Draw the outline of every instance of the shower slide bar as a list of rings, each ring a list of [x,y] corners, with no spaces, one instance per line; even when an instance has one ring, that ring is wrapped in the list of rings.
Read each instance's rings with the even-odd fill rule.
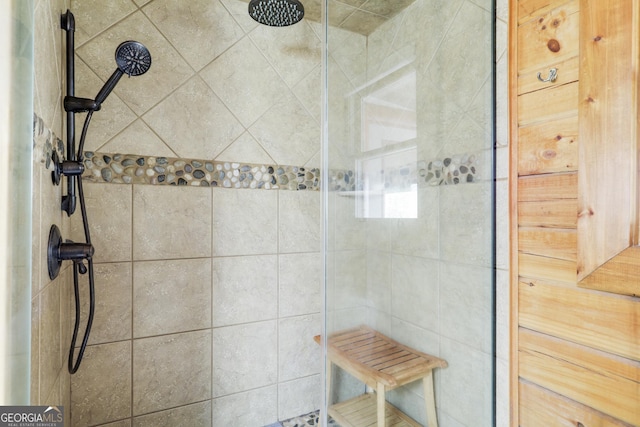
[[[74,294],[75,298],[75,323],[69,352],[68,371],[73,374],[78,370],[86,348],[95,312],[95,286],[93,262],[94,249],[91,240],[83,188],[82,175],[84,171],[83,156],[87,132],[93,113],[100,110],[102,105],[123,75],[136,76],[143,74],[151,67],[151,55],[145,46],[135,41],[125,41],[118,46],[115,53],[117,68],[105,83],[94,99],[75,97],[75,50],[74,43],[75,21],[74,15],[68,10],[61,17],[61,27],[66,33],[66,80],[67,94],[64,99],[64,108],[67,114],[66,127],[66,159],[60,159],[56,151],[53,152],[54,169],[52,179],[54,185],[59,185],[64,175],[67,179],[67,194],[62,197],[61,209],[71,216],[75,211],[79,199],[85,239],[84,243],[67,240],[63,242],[59,229],[55,224],[51,226],[47,251],[49,276],[53,280],[59,273],[62,262],[66,260],[73,261]],[[74,356],[80,321],[80,293],[79,276],[88,274],[89,291],[89,311],[83,339],[74,362]],[[75,145],[75,113],[87,113],[83,126],[77,151]]]

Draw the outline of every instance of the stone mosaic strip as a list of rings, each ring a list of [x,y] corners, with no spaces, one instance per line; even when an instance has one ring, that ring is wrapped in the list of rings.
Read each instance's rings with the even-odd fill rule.
[[[427,163],[422,161],[417,163],[418,174],[420,177],[419,183],[425,183],[430,186],[447,185],[452,185],[476,182],[476,178],[478,170],[477,165],[477,157],[473,154],[465,154],[448,157],[441,160],[434,160]]]
[[[272,189],[316,191],[320,189],[321,181],[320,169],[286,165],[256,164],[120,154],[85,152],[85,172],[83,176],[87,181],[129,184],[211,186],[226,188],[247,189]],[[381,171],[387,190],[407,188],[412,184],[435,186],[444,185],[453,185],[476,182],[478,174],[477,156],[473,154],[464,154],[427,162],[423,161]],[[56,150],[60,158],[64,158],[64,142],[55,135],[38,115],[34,113],[33,120],[33,137],[34,161],[44,163],[47,169],[52,169],[52,153]],[[354,170],[330,170],[328,181],[329,191],[352,191],[359,190],[357,183],[363,181]]]
[[[51,164],[53,153],[56,150],[60,158],[64,158],[64,142],[55,135],[54,132],[49,129],[44,122],[38,115],[34,113],[33,118],[33,154],[35,162],[44,163],[47,169],[52,168]]]
[[[84,161],[85,171],[83,177],[89,181],[100,182],[134,184],[207,186],[240,189],[320,190],[320,170],[316,168],[309,168],[293,166],[254,164],[161,157],[86,152]]]
[[[303,415],[284,421],[282,421],[281,426],[284,427],[315,427],[320,426],[319,415],[319,410],[311,413]],[[328,419],[328,426],[339,427],[339,425],[332,419]]]

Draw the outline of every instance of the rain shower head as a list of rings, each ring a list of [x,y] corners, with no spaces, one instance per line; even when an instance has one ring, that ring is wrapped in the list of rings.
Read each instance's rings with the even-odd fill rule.
[[[125,41],[118,46],[115,53],[116,63],[118,67],[105,84],[96,97],[95,101],[98,106],[103,102],[115,87],[121,77],[125,74],[131,77],[141,75],[148,71],[151,65],[151,56],[149,51],[143,44],[136,41]]]
[[[280,27],[292,25],[302,20],[304,13],[304,8],[301,2],[297,0],[251,0],[248,7],[249,15],[256,21],[262,24],[270,26]]]

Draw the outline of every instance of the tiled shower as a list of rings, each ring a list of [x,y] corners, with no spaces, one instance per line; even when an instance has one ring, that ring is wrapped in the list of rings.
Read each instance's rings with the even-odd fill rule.
[[[319,4],[309,1],[308,20],[287,29],[261,27],[246,15],[246,2],[239,0],[200,1],[158,0],[40,0],[35,2],[35,64],[34,249],[32,344],[32,402],[59,401],[66,407],[73,426],[171,426],[176,425],[261,426],[316,410],[322,405],[321,351],[312,338],[322,329],[321,196],[316,179],[321,162],[322,29]],[[57,19],[67,7],[76,15],[76,94],[92,97],[113,70],[113,49],[121,40],[140,40],[150,49],[154,62],[148,75],[122,81],[92,121],[87,141],[92,180],[85,188],[96,255],[97,314],[82,368],[72,377],[65,372],[73,308],[71,304],[71,269],[65,268],[59,278],[50,282],[41,255],[50,223],[59,224],[63,237],[80,238],[82,226],[76,218],[68,219],[59,212],[60,187],[51,186],[46,158],[63,134],[61,103],[64,75],[62,64],[63,35]],[[333,35],[341,47],[332,58],[350,82],[357,82],[367,67],[362,55],[375,42],[376,30],[398,11],[370,13],[356,8],[362,1],[339,1],[330,18],[339,27]],[[344,248],[341,274],[347,278],[364,265],[385,265],[375,257],[402,256],[402,251],[351,250],[365,232],[361,219],[335,225]],[[363,284],[369,302],[363,319],[370,320],[386,296],[370,284],[391,271],[371,271],[351,284]],[[333,164],[340,172],[354,169],[349,152]],[[487,8],[490,2],[460,1],[456,7]],[[385,244],[387,237],[374,235],[365,245]],[[507,353],[499,350],[499,356],[505,372]],[[402,24],[403,14],[386,26]],[[439,153],[424,153],[424,159],[435,159]],[[339,209],[352,209],[345,198]],[[467,425],[452,419],[446,425]],[[123,164],[125,156],[138,164]],[[354,11],[364,15],[356,21]]]

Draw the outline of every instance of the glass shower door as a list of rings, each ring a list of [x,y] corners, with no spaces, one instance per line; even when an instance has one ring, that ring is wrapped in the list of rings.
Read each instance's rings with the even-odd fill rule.
[[[385,415],[389,421],[393,410],[409,418],[404,425],[425,425],[437,416],[440,426],[470,427],[491,426],[494,421],[494,250],[493,82],[494,8],[491,0],[329,1],[326,60],[327,130],[325,136],[325,209],[326,331],[329,360],[327,375],[329,421],[338,425],[365,425],[376,418],[382,395],[395,409],[387,408]],[[430,369],[421,358],[445,361],[433,366],[433,388],[421,381]],[[428,404],[435,399],[435,415]],[[374,393],[382,381],[389,384]]]

